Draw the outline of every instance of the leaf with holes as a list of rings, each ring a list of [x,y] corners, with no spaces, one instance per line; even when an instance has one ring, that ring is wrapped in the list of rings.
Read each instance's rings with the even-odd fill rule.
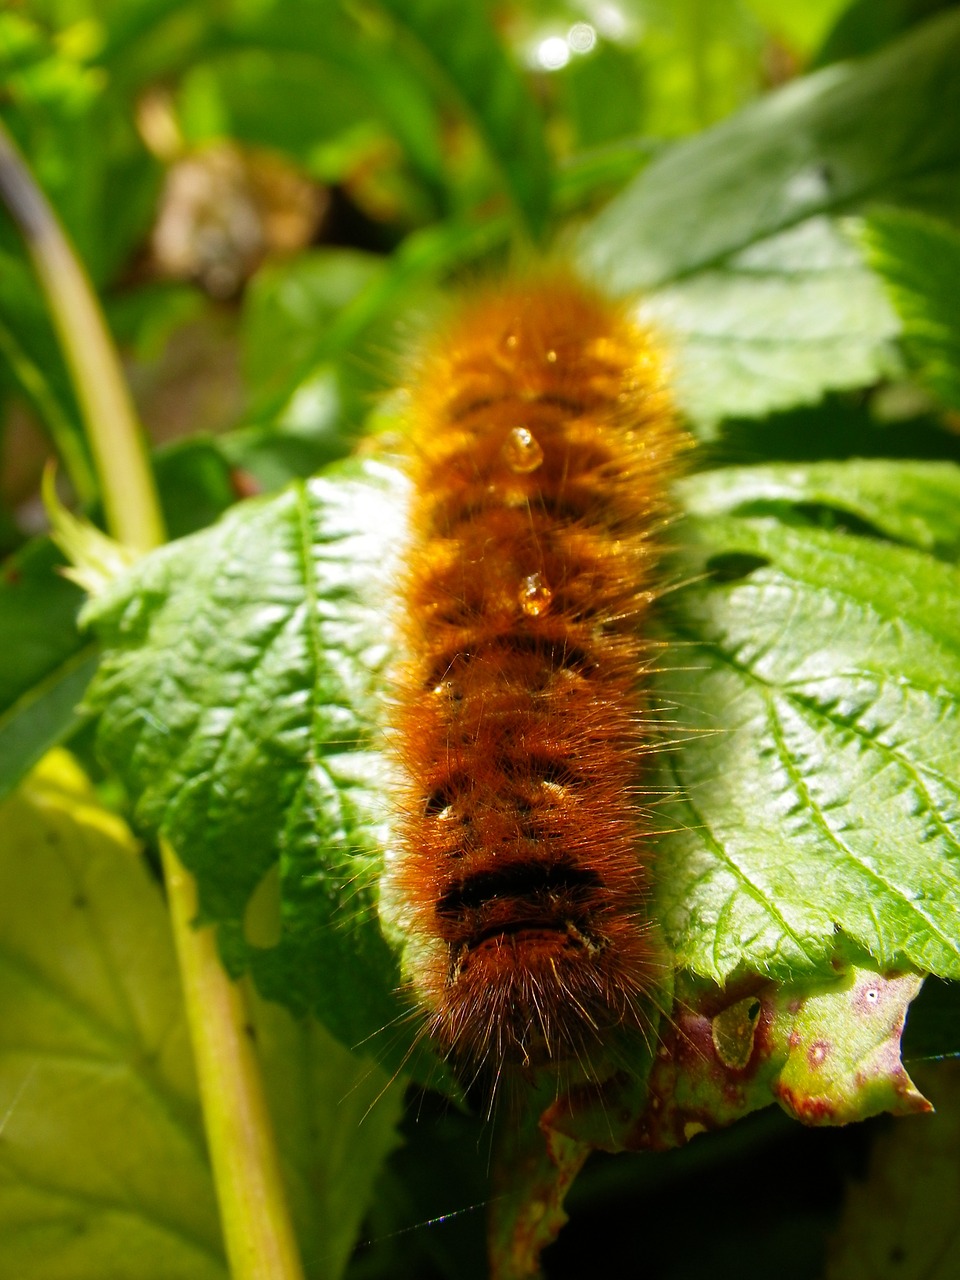
[[[495,1195],[491,1219],[491,1251],[497,1276],[518,1277],[536,1274],[538,1256],[564,1225],[563,1198],[591,1150],[669,1150],[777,1101],[787,1113],[809,1125],[845,1124],[887,1111],[899,1115],[921,1114],[932,1109],[900,1063],[900,1042],[906,1011],[923,981],[918,976],[843,966],[824,984],[782,985],[756,978],[725,992],[703,981],[687,979],[679,985],[673,1013],[662,1032],[648,1079],[639,1084],[618,1076],[601,1088],[541,1097],[541,1107],[503,1129],[495,1163]]]

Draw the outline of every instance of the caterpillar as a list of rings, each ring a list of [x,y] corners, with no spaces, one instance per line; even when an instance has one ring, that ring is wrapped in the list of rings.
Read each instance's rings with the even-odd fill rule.
[[[677,424],[654,341],[625,311],[572,276],[554,272],[487,290],[461,306],[417,360],[408,378],[409,538],[398,594],[401,659],[390,735],[398,774],[396,841],[387,894],[408,937],[405,966],[435,1043],[459,1071],[499,1078],[503,1068],[574,1064],[590,1079],[610,1042],[649,1026],[649,998],[661,965],[648,917],[650,838],[643,805],[644,759],[656,735],[643,676],[653,653],[642,626],[654,598],[661,531],[670,514],[665,485],[685,438]]]

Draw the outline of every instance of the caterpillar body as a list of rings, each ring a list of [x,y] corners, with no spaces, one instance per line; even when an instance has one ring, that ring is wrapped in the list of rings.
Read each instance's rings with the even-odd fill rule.
[[[643,758],[655,735],[642,673],[652,660],[642,623],[654,597],[660,533],[669,514],[665,484],[684,438],[676,424],[655,345],[621,308],[569,276],[549,275],[491,290],[461,307],[415,365],[409,382],[410,506],[407,564],[399,587],[402,664],[398,672],[392,739],[400,778],[396,847],[388,883],[409,940],[405,962],[433,1038],[459,1070],[499,1076],[505,1065],[578,1064],[589,1079],[606,1044],[649,1025],[649,998],[660,964],[647,919],[650,853],[643,806]]]

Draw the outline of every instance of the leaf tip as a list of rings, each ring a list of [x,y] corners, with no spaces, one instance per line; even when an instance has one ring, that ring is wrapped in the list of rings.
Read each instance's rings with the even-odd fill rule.
[[[56,491],[56,467],[51,461],[45,469],[42,484],[42,498],[51,526],[51,538],[71,563],[62,570],[64,576],[75,582],[92,597],[97,596],[138,558],[138,553],[108,537],[88,521],[77,517],[65,507]]]

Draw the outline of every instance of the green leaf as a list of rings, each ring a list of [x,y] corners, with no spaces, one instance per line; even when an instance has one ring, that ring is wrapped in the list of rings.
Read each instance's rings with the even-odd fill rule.
[[[12,381],[34,410],[67,464],[69,473],[84,500],[91,500],[95,495],[90,477],[90,465],[80,429],[78,410],[59,346],[36,283],[25,263],[9,254],[0,252],[0,370],[7,368]]]
[[[0,858],[0,1274],[43,1280],[97,1280],[105,1275],[210,1280],[226,1277],[215,1196],[207,1160],[170,929],[161,893],[147,872],[126,826],[97,806],[93,792],[69,756],[54,752],[1,809],[4,837]],[[342,1275],[384,1158],[394,1146],[402,1091],[368,1060],[352,1056],[311,1020],[296,1021],[278,1007],[254,1001],[252,1021],[307,1276],[325,1280]]]
[[[268,1098],[284,1165],[285,1180],[305,1269],[310,1280],[330,1280],[343,1274],[355,1246],[360,1227],[371,1205],[384,1160],[399,1143],[397,1126],[403,1110],[405,1083],[389,1077],[369,1059],[351,1054],[312,1018],[295,1018],[278,1005],[252,997],[251,1003]]]
[[[99,744],[136,799],[139,819],[167,834],[198,880],[203,916],[221,923],[221,940],[233,966],[252,969],[263,992],[299,1010],[310,1008],[349,1046],[385,1028],[398,1015],[396,962],[379,933],[375,908],[384,766],[378,747],[377,700],[387,656],[382,578],[397,551],[398,488],[395,474],[369,462],[352,466],[337,477],[297,485],[274,499],[243,504],[206,533],[175,543],[144,559],[89,609],[109,649],[88,699],[100,718]],[[277,946],[257,945],[244,936],[244,916],[254,890],[279,867],[281,914]],[[397,1062],[413,1033],[411,1028],[383,1050]]]
[[[848,211],[869,201],[882,200],[946,210],[954,207],[960,188],[960,126],[951,108],[960,98],[960,89],[950,72],[960,40],[960,14],[951,11],[869,58],[802,78],[751,105],[723,123],[667,150],[585,229],[581,248],[585,261],[601,270],[618,292],[653,287],[725,262],[730,256],[816,216]]]
[[[564,71],[560,82],[565,101],[566,113],[577,134],[578,150],[600,146],[619,139],[634,139],[639,133],[646,87],[638,60],[615,45],[604,42],[588,56],[573,60]]]
[[[825,390],[868,383],[891,369],[889,345],[896,323],[867,272],[829,220],[881,201],[934,211],[953,211],[960,201],[960,85],[952,71],[960,54],[960,15],[953,10],[862,62],[834,67],[801,79],[753,104],[720,125],[670,149],[653,163],[582,232],[577,253],[587,276],[598,277],[617,294],[648,292],[648,314],[657,318],[675,355],[681,401],[700,422],[815,401]]]
[[[638,317],[662,336],[675,369],[674,392],[681,410],[703,429],[724,417],[759,417],[778,409],[815,403],[829,391],[865,385],[899,371],[892,346],[898,327],[894,312],[851,242],[827,219],[819,216],[730,256],[724,263],[658,289],[638,304]]]
[[[257,417],[289,396],[306,369],[313,367],[317,350],[328,341],[328,335],[341,313],[365,291],[379,283],[387,272],[383,258],[370,254],[335,249],[300,255],[294,262],[265,267],[255,276],[244,302],[242,338],[244,371],[252,390],[254,405],[250,416]],[[323,423],[324,414],[315,410],[316,416]]]
[[[818,45],[839,14],[847,8],[849,0],[811,0],[803,5],[787,6],[781,4],[776,0],[748,0],[748,6],[775,37],[785,40],[791,48],[807,53]]]
[[[704,128],[733,112],[758,92],[755,70],[766,36],[746,4],[730,5],[718,4],[713,0],[676,0],[668,5],[650,5],[634,11],[633,31],[647,87],[644,130],[658,137],[675,137]]]
[[[439,119],[434,99],[418,68],[398,55],[394,42],[365,26],[350,21],[343,6],[333,0],[268,0],[267,4],[248,8],[220,30],[219,57],[210,64],[219,78],[222,73],[228,108],[233,116],[240,135],[292,149],[302,147],[308,160],[311,124],[313,146],[328,135],[373,117],[400,142],[413,168],[434,195],[443,193],[446,178]],[[323,84],[325,92],[287,95],[276,74],[286,69],[296,82],[307,74],[314,85]],[[253,86],[272,87],[280,101],[268,103],[266,131],[259,117],[265,103]],[[252,54],[245,69],[251,91],[243,102],[243,68],[230,65],[233,54],[245,52]],[[240,81],[232,79],[240,69]]]
[[[229,465],[219,447],[219,442],[195,435],[177,441],[157,451],[152,458],[154,472],[160,495],[165,524],[172,538],[180,537],[204,527],[213,521],[237,500],[238,495]]]
[[[126,92],[173,79],[174,75],[215,44],[216,30],[214,15],[208,8],[195,5],[189,0],[110,0],[97,6],[97,15],[102,24],[103,47],[98,50],[100,60],[109,73],[110,82],[120,85]]]
[[[529,64],[537,65],[553,121],[561,126],[554,135],[561,143],[571,127],[582,144],[629,134],[650,139],[676,138],[706,127],[729,114],[761,91],[757,70],[768,37],[748,4],[724,5],[712,0],[677,0],[620,6],[616,11],[585,6],[574,1],[515,6],[507,30]]]
[[[884,45],[913,26],[950,7],[953,0],[853,0],[842,12],[817,54],[815,65],[825,65],[831,62],[863,55]]]
[[[790,518],[789,507],[801,507],[807,518],[829,524],[858,523],[886,537],[946,558],[956,559],[960,553],[960,468],[948,462],[893,462],[882,459],[854,459],[850,461],[726,468],[685,478],[678,489],[683,507],[704,517],[725,514],[778,514]]]
[[[64,560],[46,537],[27,545],[23,550],[6,561],[0,583],[0,646],[6,658],[0,667],[0,798],[8,792],[50,747],[60,741],[82,722],[75,710],[96,668],[98,645],[77,633],[76,620],[83,597],[79,588],[56,572]]]
[[[369,398],[372,383],[380,390],[398,366],[398,317],[403,317],[409,333],[411,309],[433,301],[437,278],[454,266],[503,246],[509,235],[509,224],[501,217],[475,225],[452,221],[410,236],[383,269],[357,255],[334,252],[317,255],[315,271],[308,265],[304,284],[291,285],[298,268],[266,276],[262,293],[255,287],[245,321],[244,342],[252,360],[252,346],[260,341],[274,345],[265,332],[272,324],[288,335],[288,348],[274,376],[258,358],[251,367],[268,380],[255,408],[261,414],[276,413],[280,446],[288,446],[294,434],[304,439],[327,435],[327,456],[314,450],[313,471],[330,459],[331,444],[342,453],[346,436],[345,390]]]
[[[0,643],[6,659],[0,668],[0,798],[6,794],[50,748],[70,738],[86,719],[79,706],[98,665],[99,645],[79,632],[76,622],[83,596],[77,586],[60,574],[65,562],[48,537],[35,539],[5,562],[0,580]],[[169,529],[180,535],[215,517],[236,498],[224,458],[209,442],[195,438],[164,449],[154,459]]]
[[[683,967],[721,982],[743,970],[785,977],[827,970],[839,935],[883,967],[911,967],[948,976],[960,976],[957,802],[960,789],[960,571],[954,566],[884,540],[745,515],[689,521],[684,539],[696,540],[702,583],[681,593],[666,618],[679,669],[663,672],[659,684],[691,737],[669,762],[671,781],[685,797],[659,847],[658,914]]]
[[[892,210],[879,212],[868,219],[861,234],[870,264],[883,279],[892,303],[902,323],[902,342],[920,377],[947,407],[960,411],[960,301],[955,284],[960,277],[960,235],[951,227],[922,215]]]
[[[161,894],[148,876],[124,825],[98,808],[80,773],[63,754],[51,758],[3,808],[4,843],[0,847],[0,1104],[0,1273],[42,1280],[89,1280],[106,1275],[131,1274],[157,1280],[174,1275],[191,1280],[222,1280],[225,1275],[216,1204],[203,1142],[175,962]]]
[[[97,61],[103,30],[94,14],[86,21],[64,23],[52,31],[53,20],[44,16],[44,26],[35,28],[44,54],[15,74],[2,76],[5,89],[5,119],[31,163],[31,169],[46,192],[94,281],[99,284],[110,279],[120,270],[149,228],[159,176],[157,163],[144,146],[134,127],[132,102],[121,94]]]
[[[417,47],[428,73],[444,86],[445,92],[461,106],[482,138],[523,225],[536,240],[542,235],[549,212],[552,174],[539,108],[479,6],[464,6],[452,0],[379,0],[381,7],[389,12],[402,35]]]

